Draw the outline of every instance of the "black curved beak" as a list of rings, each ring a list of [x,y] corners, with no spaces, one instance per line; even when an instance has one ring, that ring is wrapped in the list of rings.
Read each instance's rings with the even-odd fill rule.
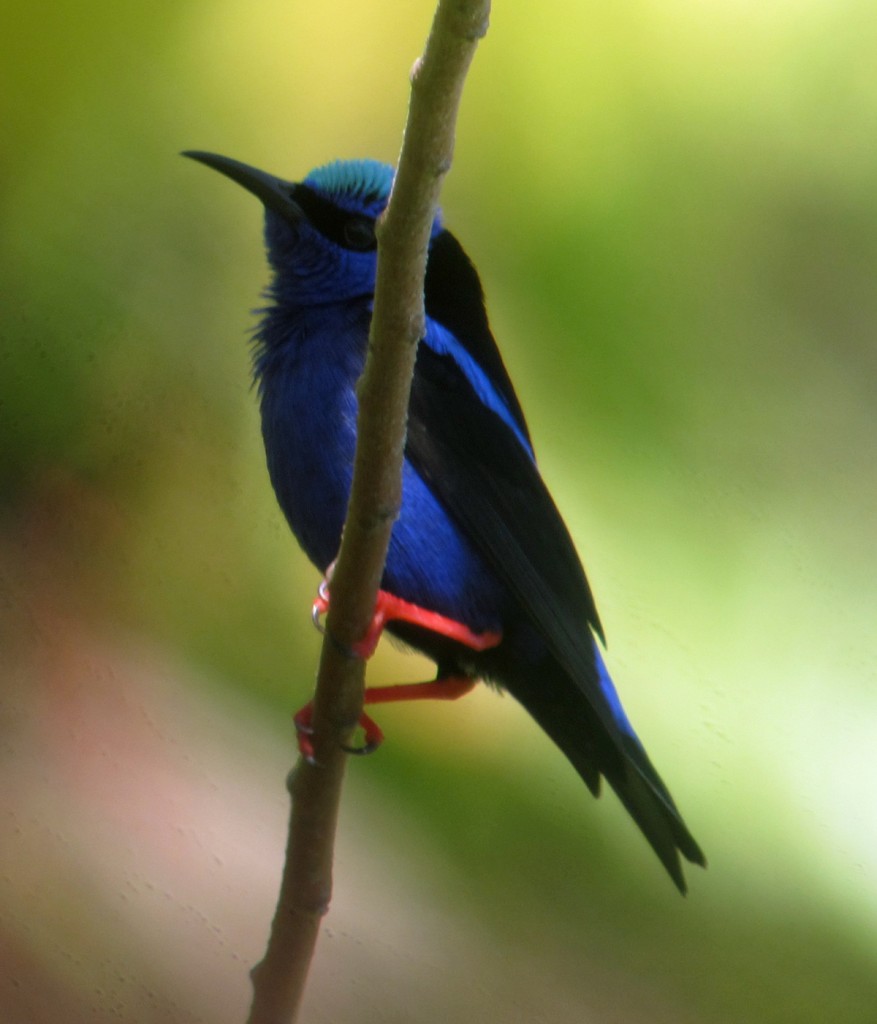
[[[184,151],[181,155],[202,163],[235,181],[260,199],[264,205],[292,223],[298,222],[302,216],[301,208],[292,197],[294,184],[236,160],[216,154],[200,151]]]

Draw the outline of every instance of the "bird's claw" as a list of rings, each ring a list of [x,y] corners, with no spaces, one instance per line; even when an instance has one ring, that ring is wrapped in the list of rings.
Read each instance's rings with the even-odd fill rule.
[[[316,765],[316,761],[312,739],[314,732],[312,724],[313,712],[313,703],[308,701],[293,717],[293,721],[297,735],[297,743],[300,755],[311,765]]]
[[[382,608],[380,597],[383,592],[379,591],[374,614],[363,638],[351,645],[341,645],[329,633],[321,618],[329,611],[329,601],[328,580],[324,579],[320,585],[317,596],[314,600],[312,608],[312,621],[319,632],[330,637],[341,652],[348,657],[355,658],[369,659],[374,653],[387,620]]]
[[[348,753],[359,756],[364,756],[372,753],[380,747],[384,739],[383,732],[370,716],[363,712],[358,723],[364,734],[364,742],[358,746],[342,744],[342,748]]]
[[[321,634],[325,634],[326,630],[321,618],[328,609],[328,596],[323,596],[323,590],[326,584],[326,580],[323,580],[318,591],[318,595],[314,600],[312,607],[312,620],[315,627]]]
[[[293,720],[297,735],[297,742],[300,755],[311,765],[317,765],[312,738],[315,732],[312,725],[313,713],[313,702],[308,702],[294,715]],[[382,744],[384,737],[382,730],[364,711],[359,720],[358,724],[364,733],[364,743],[359,746],[342,744],[342,749],[351,754],[362,756],[372,753]]]

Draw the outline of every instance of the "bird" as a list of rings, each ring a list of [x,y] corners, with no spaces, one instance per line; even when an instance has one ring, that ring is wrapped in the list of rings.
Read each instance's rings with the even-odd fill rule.
[[[400,510],[392,531],[381,587],[390,634],[436,663],[436,679],[411,696],[459,696],[480,679],[514,697],[559,748],[595,797],[606,779],[681,893],[687,892],[681,859],[705,867],[706,860],[624,711],[601,650],[606,641],[587,577],[569,532],[539,471],[527,421],[490,328],[484,293],[477,270],[438,209],[430,229],[424,289],[425,329],[419,343],[409,403]],[[257,386],[268,472],[278,503],[298,543],[318,570],[327,576],[338,552],[351,483],[356,439],[357,385],[366,359],[377,263],[376,223],[388,203],[395,172],[390,165],[371,159],[336,160],[314,169],[300,181],[289,181],[228,157],[193,149],[182,154],[223,174],[256,196],[264,206],[264,239],[271,277],[253,340],[253,377]],[[366,690],[366,703],[406,697],[401,686]]]

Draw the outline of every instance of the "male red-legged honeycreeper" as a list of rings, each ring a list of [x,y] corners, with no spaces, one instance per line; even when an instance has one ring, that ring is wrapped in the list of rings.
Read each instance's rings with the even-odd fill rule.
[[[416,606],[408,621],[389,622],[391,632],[436,662],[438,674],[429,695],[458,695],[477,677],[510,691],[561,749],[592,792],[598,795],[601,775],[610,783],[682,893],[686,889],[679,856],[702,866],[706,862],[624,712],[595,638],[604,636],[587,579],[567,529],[539,473],[526,421],[489,327],[482,288],[474,266],[438,214],[432,227],[424,292],[427,329],[419,345],[410,401],[401,512],[394,526],[381,591]],[[269,475],[282,510],[302,548],[320,571],[327,574],[338,552],[351,481],[356,433],[356,387],[366,356],[377,260],[375,223],[388,201],[394,169],[373,160],[337,161],[312,171],[301,183],[291,183],[225,157],[201,152],[185,154],[223,173],[256,195],[265,206],[265,239],[272,277],[253,352]],[[481,650],[428,619],[433,612],[475,634],[492,637]]]

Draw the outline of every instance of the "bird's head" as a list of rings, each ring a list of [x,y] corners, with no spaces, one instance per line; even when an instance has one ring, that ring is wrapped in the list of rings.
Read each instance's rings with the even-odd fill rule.
[[[312,171],[299,183],[286,181],[229,158],[209,153],[191,151],[184,153],[229,177],[257,196],[265,206],[265,235],[268,258],[275,274],[270,294],[279,302],[300,306],[373,295],[377,257],[375,223],[387,204],[394,174],[392,167],[373,160],[335,161]],[[433,234],[440,227],[437,218]]]

